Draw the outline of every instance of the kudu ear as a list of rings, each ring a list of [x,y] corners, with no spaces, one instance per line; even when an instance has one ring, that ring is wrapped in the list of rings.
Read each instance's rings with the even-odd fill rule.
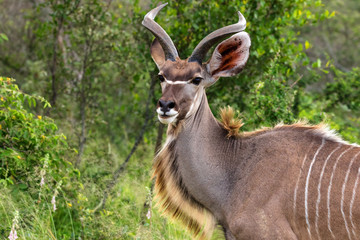
[[[157,38],[155,38],[151,45],[150,49],[151,53],[151,55],[156,64],[158,68],[164,64],[165,60],[165,54],[163,49],[160,44],[160,43]]]
[[[244,67],[248,59],[249,55],[249,50],[251,45],[251,41],[249,35],[245,32],[240,32],[225,40],[219,44],[215,49],[210,60],[207,65],[207,69],[213,80],[217,80],[220,77],[226,77],[233,76],[239,73]]]

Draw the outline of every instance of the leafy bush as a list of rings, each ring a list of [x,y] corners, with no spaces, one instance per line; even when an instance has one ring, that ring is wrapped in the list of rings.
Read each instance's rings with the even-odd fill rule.
[[[66,204],[56,206],[57,197],[63,199],[66,194],[64,194],[64,189],[70,190],[66,186],[70,177],[75,177],[76,170],[73,168],[71,163],[66,160],[66,156],[72,152],[65,140],[65,135],[57,133],[57,127],[51,118],[31,113],[29,109],[39,103],[45,108],[50,107],[49,103],[44,98],[37,96],[31,96],[20,91],[13,79],[0,77],[0,157],[1,161],[0,166],[0,187],[6,187],[11,190],[9,198],[15,201],[27,201],[31,203],[37,202],[37,211],[42,210],[45,212],[52,211],[63,208]],[[20,214],[24,222],[31,222],[32,216],[20,211]],[[52,206],[49,208],[50,202],[50,198]],[[1,225],[0,230],[4,230]]]
[[[328,108],[332,108],[339,104],[343,104],[349,109],[353,111],[360,111],[360,100],[359,96],[360,92],[360,68],[355,68],[348,72],[343,72],[333,67],[334,74],[335,72],[335,77],[334,82],[326,84],[325,94],[325,98],[329,100]]]
[[[0,77],[0,144],[1,148],[0,155],[1,160],[0,177],[0,183],[5,185],[10,184],[24,184],[23,188],[39,186],[41,178],[31,182],[27,181],[29,177],[37,178],[41,175],[39,170],[43,169],[45,170],[52,169],[48,173],[51,177],[46,181],[49,185],[53,181],[60,181],[64,175],[64,166],[66,171],[72,171],[71,163],[66,161],[64,158],[65,153],[70,150],[65,140],[67,138],[62,134],[56,134],[57,127],[51,118],[30,113],[25,107],[25,101],[31,107],[35,107],[38,101],[45,107],[50,107],[49,103],[42,97],[28,95],[23,93],[19,90],[17,85],[13,84],[14,80],[7,78]]]

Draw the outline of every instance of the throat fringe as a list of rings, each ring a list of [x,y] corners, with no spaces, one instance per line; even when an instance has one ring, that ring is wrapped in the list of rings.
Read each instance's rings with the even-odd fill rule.
[[[157,155],[154,160],[153,172],[153,178],[156,177],[155,186],[155,198],[157,202],[156,205],[160,207],[164,214],[172,218],[181,222],[195,238],[202,240],[210,239],[215,227],[215,218],[210,212],[199,204],[188,192],[182,182],[182,180],[178,170],[177,159],[175,148],[176,139],[172,135],[168,135],[168,138],[162,150]]]

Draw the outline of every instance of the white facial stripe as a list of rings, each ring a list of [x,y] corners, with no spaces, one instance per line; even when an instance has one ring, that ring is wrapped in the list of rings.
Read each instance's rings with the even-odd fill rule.
[[[161,115],[164,115],[164,112],[160,109],[162,108],[157,108],[157,110],[156,110],[159,116],[158,117],[160,121],[161,122],[167,124],[176,119],[172,117],[174,116],[176,117],[179,113],[171,108],[170,111],[166,112],[165,111],[165,115],[170,117],[172,118],[162,118]],[[200,102],[198,97],[199,93],[199,91],[198,91],[195,96],[193,101],[188,112],[187,113],[185,118],[187,118],[191,113],[195,105],[199,105],[199,101]],[[192,79],[191,79],[187,81],[173,81],[166,79],[165,78],[165,83],[172,85],[182,85],[186,84],[191,83]],[[160,73],[159,73],[160,75],[162,74]]]
[[[318,154],[324,145],[325,141],[323,137],[322,142],[320,147],[319,147],[314,155],[314,156],[309,168],[308,173],[306,180],[305,191],[305,214],[307,226],[307,229],[311,240],[311,231],[308,214],[308,190],[309,182],[313,165],[314,165],[316,158]]]
[[[358,156],[360,154],[360,150],[351,160],[346,174],[344,182],[342,188],[341,206],[341,211],[344,221],[345,225],[348,235],[349,239],[351,239],[351,235],[349,230],[347,221],[345,216],[344,209],[344,195],[347,182],[350,172],[352,165],[354,161]]]
[[[328,225],[329,231],[330,231],[333,238],[335,238],[335,236],[333,232],[332,231],[330,222],[331,217],[330,206],[330,201],[331,193],[332,183],[335,173],[336,168],[339,160],[343,155],[354,147],[353,145],[352,147],[351,147],[347,149],[338,156],[340,157],[337,158],[335,163],[333,167],[332,173],[330,179],[327,196],[327,201],[328,219]]]
[[[174,85],[187,84],[191,82],[191,80],[185,81],[172,81],[165,79],[166,83],[171,84],[169,85]]]
[[[316,212],[315,225],[316,231],[318,235],[318,236],[320,240],[320,236],[318,226],[319,210],[319,206],[321,199],[321,184],[323,177],[324,171],[325,173],[325,168],[329,159],[330,159],[334,152],[335,152],[342,146],[340,145],[339,145],[329,154],[325,161],[324,165],[323,165],[319,180],[318,189],[317,187],[318,193],[318,197],[316,203]]]

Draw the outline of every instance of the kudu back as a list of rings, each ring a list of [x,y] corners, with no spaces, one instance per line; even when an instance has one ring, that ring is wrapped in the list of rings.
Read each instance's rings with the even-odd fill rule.
[[[348,144],[323,125],[311,126],[300,123],[289,125],[279,125],[273,128],[263,129],[234,136],[229,130],[233,121],[218,122],[210,110],[204,90],[220,78],[236,75],[242,70],[249,56],[249,50],[251,43],[249,35],[243,31],[247,25],[244,17],[238,12],[239,22],[216,30],[203,39],[197,46],[189,58],[181,60],[171,38],[154,20],[155,16],[167,4],[163,4],[149,12],[144,18],[143,25],[155,35],[155,39],[151,46],[151,55],[159,70],[159,78],[163,94],[157,105],[158,120],[168,125],[166,142],[154,161],[155,190],[158,203],[165,214],[182,222],[195,238],[209,239],[215,226],[222,226],[226,239],[356,239],[360,237],[360,196],[359,192],[360,162],[360,146]],[[209,61],[203,62],[205,56],[209,49],[225,37],[229,37],[217,45]],[[223,111],[223,119],[229,119],[230,111]]]

